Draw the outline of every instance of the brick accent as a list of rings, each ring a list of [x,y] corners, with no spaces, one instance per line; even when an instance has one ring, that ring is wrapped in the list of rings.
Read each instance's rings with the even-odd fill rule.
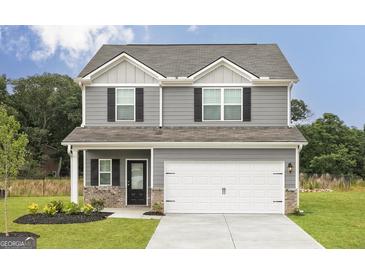
[[[157,202],[162,202],[163,204],[164,198],[164,190],[161,188],[154,188],[153,190],[152,188],[151,195],[151,203],[152,205]]]
[[[290,189],[292,190],[286,190],[285,195],[285,214],[292,213],[293,213],[295,209],[298,205],[297,197],[298,190],[294,189]]]
[[[103,199],[105,203],[105,207],[117,208],[121,208],[126,207],[126,197],[125,188],[118,186],[102,186],[104,187],[96,186],[88,186],[84,187],[84,202],[89,204],[92,198],[99,199]],[[150,189],[148,190],[147,199],[148,205],[150,205],[151,197],[151,191]],[[163,200],[163,196],[162,194],[162,198]]]
[[[103,199],[106,207],[118,208],[125,207],[125,189],[119,186],[102,186],[104,187],[96,186],[86,186],[88,187],[84,187],[84,200],[85,204],[90,202],[92,198],[99,199]]]

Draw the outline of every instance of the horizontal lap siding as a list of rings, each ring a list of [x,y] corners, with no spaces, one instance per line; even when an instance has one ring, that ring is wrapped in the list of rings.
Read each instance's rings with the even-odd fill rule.
[[[86,100],[86,126],[121,126],[125,125],[130,126],[159,126],[159,87],[144,87],[144,122],[124,122],[120,121],[116,122],[107,122],[107,87],[87,87],[85,92]]]
[[[167,87],[163,89],[163,125],[166,126],[244,126],[287,126],[287,87],[252,87],[251,98],[252,102],[251,107],[252,112],[251,115],[252,120],[249,122],[231,122],[227,121],[217,122],[194,122],[194,89],[189,87]]]
[[[163,187],[164,183],[164,161],[194,161],[192,160],[201,161],[285,161],[285,165],[286,167],[290,161],[295,169],[295,149],[154,149],[154,187],[156,188]],[[295,188],[295,174],[294,170],[290,175],[286,170],[285,179],[286,177],[285,186],[287,188]]]
[[[150,150],[90,150],[86,152],[86,186],[90,186],[91,166],[91,159],[120,159],[120,178],[121,186],[124,187],[125,185],[125,159],[148,159],[148,186],[150,186]]]

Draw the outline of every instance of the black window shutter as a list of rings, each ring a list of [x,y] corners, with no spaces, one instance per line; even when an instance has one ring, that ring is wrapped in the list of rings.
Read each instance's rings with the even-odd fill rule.
[[[110,122],[114,122],[115,120],[115,88],[108,88],[107,91],[107,121]]]
[[[91,186],[98,186],[99,168],[98,163],[98,159],[91,159]]]
[[[194,88],[194,121],[197,122],[202,122],[202,88]]]
[[[136,107],[135,111],[136,117],[136,122],[143,122],[144,120],[144,89],[142,88],[136,88]]]
[[[243,88],[243,120],[244,122],[251,121],[251,88]]]
[[[115,186],[120,186],[120,159],[112,159],[112,185]]]

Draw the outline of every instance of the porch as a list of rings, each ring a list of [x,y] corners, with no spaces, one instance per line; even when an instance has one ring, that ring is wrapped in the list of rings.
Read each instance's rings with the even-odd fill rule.
[[[71,201],[77,203],[78,192],[77,183],[79,172],[79,159],[78,154],[83,152],[83,181],[84,201],[89,204],[92,199],[99,199],[103,200],[107,208],[139,207],[141,206],[150,207],[152,198],[153,178],[153,148],[149,149],[125,149],[121,148],[111,149],[90,148],[84,149],[78,148],[74,146],[69,146],[68,151],[70,156],[71,172]]]

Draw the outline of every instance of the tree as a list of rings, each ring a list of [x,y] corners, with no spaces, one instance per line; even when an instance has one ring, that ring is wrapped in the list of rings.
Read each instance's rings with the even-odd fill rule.
[[[4,205],[5,227],[5,233],[8,237],[8,225],[7,218],[8,220],[7,211],[8,182],[9,178],[13,177],[17,175],[19,170],[23,165],[25,161],[26,146],[28,142],[27,136],[23,133],[19,133],[20,126],[19,122],[13,116],[9,116],[3,106],[0,106],[0,176],[4,178],[4,186],[5,194]]]
[[[297,122],[304,121],[311,117],[313,115],[307,104],[302,100],[298,99],[292,99],[291,102],[291,119],[293,122]]]
[[[81,91],[79,86],[69,77],[65,75],[53,74],[46,73],[42,75],[37,75],[18,79],[11,82],[14,86],[13,93],[10,97],[9,104],[16,109],[16,117],[20,122],[24,131],[28,136],[29,140],[28,148],[31,154],[28,162],[33,170],[27,173],[34,174],[34,165],[37,163],[38,167],[44,158],[44,152],[46,147],[54,147],[57,151],[55,157],[59,158],[68,159],[66,149],[61,146],[61,142],[73,128],[80,125],[81,121]],[[64,165],[68,163],[64,162]]]
[[[301,152],[301,171],[307,173],[315,173],[319,174],[328,173],[340,175],[348,175],[353,174],[364,177],[365,173],[364,160],[365,162],[365,132],[355,128],[351,128],[345,125],[343,121],[336,115],[326,112],[323,116],[311,124],[298,126],[301,131],[308,141],[308,145],[305,146]]]

